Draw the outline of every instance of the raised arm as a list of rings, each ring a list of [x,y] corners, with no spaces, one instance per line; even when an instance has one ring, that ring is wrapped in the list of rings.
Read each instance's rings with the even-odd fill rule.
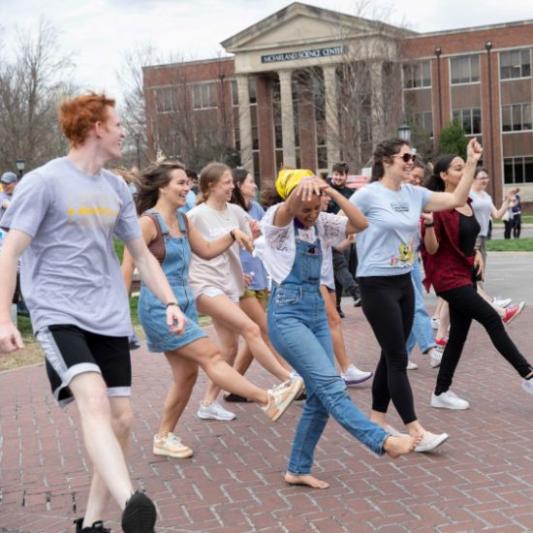
[[[361,211],[351,202],[335,189],[330,186],[328,186],[323,192],[336,202],[340,209],[348,219],[348,222],[346,228],[346,234],[350,235],[368,228],[368,221]]]
[[[31,243],[31,236],[21,231],[13,229],[8,232],[3,242],[3,246],[0,250],[0,271],[2,274],[0,286],[0,352],[11,352],[23,348],[23,344],[21,335],[11,320],[11,305],[16,286],[17,268],[18,261],[22,253]]]
[[[503,201],[501,206],[499,210],[495,210],[494,206],[491,212],[491,216],[496,219],[501,219],[507,210],[512,206],[512,202],[516,194],[516,188],[508,191],[506,198]]]
[[[465,205],[474,179],[475,170],[483,151],[481,146],[474,137],[468,142],[467,151],[467,160],[464,168],[462,177],[454,192],[433,192],[428,202],[424,208],[428,211],[440,211],[452,209]]]

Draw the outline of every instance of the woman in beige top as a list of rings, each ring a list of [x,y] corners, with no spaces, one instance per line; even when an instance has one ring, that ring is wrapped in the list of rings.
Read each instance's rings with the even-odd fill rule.
[[[239,335],[243,336],[254,356],[263,367],[283,382],[293,379],[289,371],[280,364],[263,339],[259,326],[250,319],[237,304],[244,291],[244,276],[240,262],[238,245],[234,244],[226,252],[211,260],[202,259],[193,253],[190,269],[189,281],[195,296],[198,311],[211,317],[221,344],[223,357],[232,365],[237,352]],[[210,163],[200,172],[199,183],[201,195],[199,204],[187,213],[190,223],[208,240],[213,240],[233,229],[237,228],[250,234],[250,216],[239,206],[229,203],[234,186],[231,170],[226,165],[219,163]],[[216,399],[221,389],[210,381],[208,387],[197,413],[198,417],[203,419],[230,420],[235,419],[235,414],[223,408]]]

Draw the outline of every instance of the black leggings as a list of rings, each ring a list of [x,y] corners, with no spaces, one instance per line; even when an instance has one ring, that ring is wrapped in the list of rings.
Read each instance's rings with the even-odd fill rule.
[[[449,303],[450,325],[449,339],[444,351],[437,379],[435,394],[440,394],[447,391],[451,385],[455,370],[460,359],[469,329],[473,320],[478,321],[486,330],[489,335],[494,346],[500,353],[515,369],[523,378],[532,372],[532,367],[519,351],[508,335],[500,316],[491,305],[478,294],[474,286],[468,285],[437,294]]]
[[[406,350],[406,341],[411,331],[414,314],[414,293],[410,273],[405,275],[385,277],[359,277],[362,301],[362,308],[366,317],[370,324],[381,348],[381,356],[377,366],[372,388],[372,409],[382,413],[386,413],[391,399],[404,423],[407,424],[417,419],[414,408],[413,396],[406,369],[408,358]]]

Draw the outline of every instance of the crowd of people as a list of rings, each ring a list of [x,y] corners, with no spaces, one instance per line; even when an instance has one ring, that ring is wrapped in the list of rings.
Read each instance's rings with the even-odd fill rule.
[[[488,221],[516,209],[518,191],[511,191],[498,211],[485,191],[487,173],[478,166],[483,149],[474,138],[469,142],[466,162],[456,154],[441,157],[430,166],[418,161],[408,141],[393,138],[379,143],[374,150],[371,183],[354,192],[347,185],[348,165],[335,164],[330,181],[318,177],[309,169],[282,169],[275,182],[275,190],[261,192],[268,201],[259,205],[255,180],[245,169],[232,169],[216,161],[205,166],[197,175],[179,161],[162,159],[135,173],[107,171],[106,163],[120,157],[124,133],[112,99],[93,93],[65,101],[60,108],[60,125],[71,146],[67,156],[55,159],[27,174],[12,193],[18,178],[9,172],[2,175],[0,224],[6,233],[0,255],[0,353],[23,348],[22,337],[10,317],[10,306],[17,284],[17,266],[21,256],[20,282],[36,337],[43,350],[52,393],[61,406],[75,399],[85,445],[94,472],[84,516],[74,521],[77,533],[107,532],[103,520],[109,496],[122,508],[121,528],[128,533],[151,533],[156,523],[156,506],[146,494],[134,489],[126,464],[126,451],[132,423],[129,296],[135,268],[142,278],[137,311],[149,352],[164,354],[173,382],[164,395],[159,427],[154,429],[153,454],[181,459],[191,457],[195,451],[179,436],[179,425],[201,368],[210,379],[196,412],[198,418],[229,422],[237,416],[218,399],[222,390],[226,402],[255,402],[272,423],[279,419],[296,399],[306,402],[296,428],[284,481],[323,490],[329,483],[312,475],[314,451],[330,416],[358,441],[377,454],[395,458],[412,452],[431,453],[450,437],[444,431],[431,431],[419,420],[407,370],[417,366],[409,357],[416,344],[438,373],[430,404],[437,409],[469,409],[469,402],[450,390],[472,319],[483,325],[497,349],[519,374],[525,391],[533,394],[533,366],[509,338],[504,325],[519,315],[525,305],[493,300],[483,289]],[[382,351],[374,372],[360,370],[345,347],[340,302],[345,293],[361,308]],[[373,377],[370,415],[361,412],[346,390]],[[267,391],[253,384],[245,375],[254,358],[278,383]],[[439,316],[432,320],[425,307],[423,286],[439,295]],[[219,342],[213,342],[198,323],[198,312],[211,318]],[[386,419],[391,401],[406,428],[393,428]],[[114,253],[114,237],[126,243],[122,265]],[[431,322],[436,322],[440,330],[434,336]]]

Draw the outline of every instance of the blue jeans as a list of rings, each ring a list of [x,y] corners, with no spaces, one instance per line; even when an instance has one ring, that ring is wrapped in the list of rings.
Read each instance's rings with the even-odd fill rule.
[[[288,471],[295,474],[308,474],[311,470],[315,448],[330,415],[350,433],[377,454],[383,454],[383,444],[388,435],[383,429],[372,422],[359,410],[348,395],[344,381],[338,374],[334,362],[331,337],[323,301],[320,295],[318,286],[279,286],[273,288],[269,306],[268,325],[271,342],[276,349],[304,379],[307,395],[307,399],[295,435],[288,467]]]
[[[406,343],[406,350],[409,355],[417,343],[422,353],[424,353],[436,346],[433,335],[430,317],[426,310],[424,300],[420,266],[420,262],[418,258],[414,264],[411,272],[411,276],[414,289],[415,299],[415,308],[413,326],[410,334]]]

